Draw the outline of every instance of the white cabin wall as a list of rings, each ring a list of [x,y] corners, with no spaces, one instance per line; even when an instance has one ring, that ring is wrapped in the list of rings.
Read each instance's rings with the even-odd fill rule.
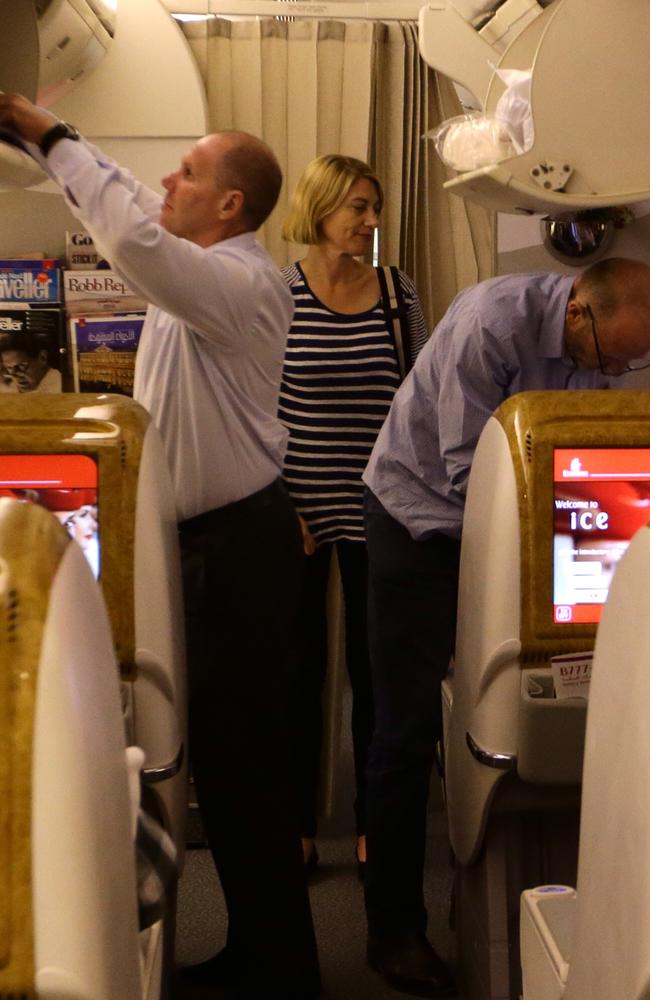
[[[38,252],[53,257],[64,257],[66,231],[81,229],[81,224],[68,209],[56,185],[49,181],[37,187],[26,190],[0,192],[0,256],[25,256]],[[162,192],[161,179],[178,166],[182,155],[186,152],[192,140],[187,138],[147,138],[107,138],[93,139],[106,153],[128,169],[140,180],[156,191]]]

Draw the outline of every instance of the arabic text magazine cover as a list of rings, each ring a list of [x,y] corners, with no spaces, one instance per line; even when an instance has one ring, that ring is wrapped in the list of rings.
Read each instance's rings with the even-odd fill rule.
[[[70,347],[73,363],[74,392],[109,392],[132,396],[136,353],[145,317],[144,313],[119,315],[91,315],[71,317],[69,321],[70,333]]]

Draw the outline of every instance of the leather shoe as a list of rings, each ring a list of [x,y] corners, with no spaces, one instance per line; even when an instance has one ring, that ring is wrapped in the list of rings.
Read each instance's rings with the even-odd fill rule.
[[[392,936],[369,936],[367,955],[369,966],[380,974],[388,985],[397,990],[419,997],[448,997],[456,995],[456,989],[450,973],[431,945],[423,934],[412,933]]]
[[[237,985],[243,977],[243,973],[231,950],[226,947],[204,962],[182,968],[179,973],[181,978],[187,981],[204,985],[231,987]]]

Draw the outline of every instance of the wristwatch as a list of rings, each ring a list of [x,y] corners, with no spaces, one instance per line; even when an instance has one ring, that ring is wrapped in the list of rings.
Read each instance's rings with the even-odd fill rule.
[[[39,144],[39,148],[43,156],[47,156],[52,146],[61,139],[65,138],[77,141],[81,138],[77,129],[72,125],[63,121],[59,121],[44,134]]]

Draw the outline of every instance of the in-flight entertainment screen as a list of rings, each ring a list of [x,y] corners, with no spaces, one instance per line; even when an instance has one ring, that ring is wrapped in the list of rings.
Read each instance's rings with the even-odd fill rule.
[[[46,454],[0,454],[0,496],[8,496],[26,502],[37,503],[51,511],[64,526],[72,538],[81,546],[94,574],[98,579],[100,571],[100,558],[98,504],[98,466],[96,460],[87,455],[50,453]]]
[[[598,448],[554,449],[553,544],[553,623],[598,623],[614,571],[635,532],[650,521],[650,448],[618,448]]]

